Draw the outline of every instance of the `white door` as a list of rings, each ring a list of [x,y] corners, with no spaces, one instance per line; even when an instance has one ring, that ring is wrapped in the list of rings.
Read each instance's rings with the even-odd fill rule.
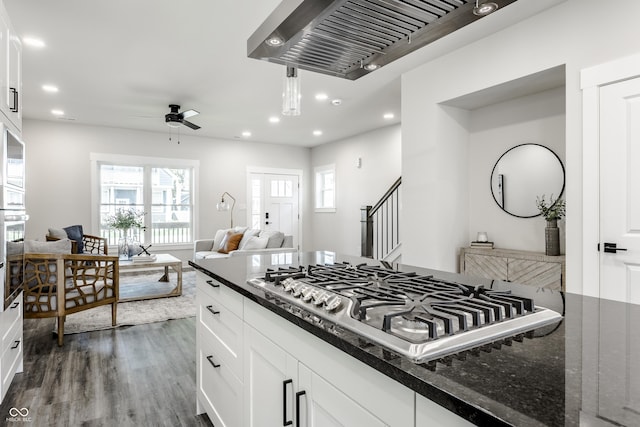
[[[600,265],[600,297],[640,304],[640,77],[630,80],[605,86],[600,89]],[[605,244],[614,244],[624,250],[605,249]]]
[[[640,304],[640,77],[601,87],[600,92],[600,210],[600,298]],[[640,425],[640,340],[629,339],[640,320],[638,307],[622,305],[618,308],[600,313],[602,325],[616,324],[620,330],[612,331],[600,326],[599,337],[598,382],[598,414],[607,419],[614,420],[621,425]],[[616,244],[616,250],[605,248],[605,244]]]
[[[299,175],[280,174],[250,173],[251,192],[251,204],[249,212],[251,228],[282,231],[286,235],[293,235],[293,247],[297,249],[299,240],[298,236],[299,224]]]

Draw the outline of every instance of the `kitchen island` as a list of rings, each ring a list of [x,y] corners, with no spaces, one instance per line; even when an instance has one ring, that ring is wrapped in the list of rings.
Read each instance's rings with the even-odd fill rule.
[[[587,423],[595,425],[637,425],[638,379],[638,333],[633,331],[633,322],[640,320],[640,308],[636,306],[512,284],[413,267],[394,265],[394,269],[430,274],[471,285],[481,285],[493,289],[511,289],[516,294],[532,294],[537,304],[565,314],[564,320],[559,324],[538,329],[520,342],[470,353],[462,361],[455,357],[448,357],[436,363],[417,364],[347,330],[336,331],[277,300],[260,289],[248,284],[248,280],[263,276],[267,268],[343,262],[377,265],[375,260],[342,256],[329,252],[313,252],[241,257],[218,260],[200,260],[190,263],[202,278],[210,278],[208,286],[223,289],[231,307],[240,315],[266,320],[255,321],[256,328],[265,325],[264,334],[270,333],[276,327],[290,327],[299,341],[311,341],[319,353],[338,351],[348,363],[360,363],[368,376],[379,374],[415,394],[415,401],[402,389],[394,395],[408,397],[407,407],[416,408],[416,419],[430,420],[430,410],[419,411],[427,402],[456,416],[447,421],[448,425],[458,425],[569,426]],[[284,394],[299,404],[304,395],[295,393],[290,382],[282,385]],[[279,336],[271,340],[284,347],[288,345],[285,336]],[[263,338],[250,327],[244,337],[244,350],[251,333]],[[284,406],[283,421],[291,417],[294,411]],[[239,362],[235,372],[243,373],[241,364],[246,362]],[[214,313],[214,304],[207,304],[207,309]],[[272,325],[268,316],[275,318]],[[212,365],[221,365],[210,359]]]

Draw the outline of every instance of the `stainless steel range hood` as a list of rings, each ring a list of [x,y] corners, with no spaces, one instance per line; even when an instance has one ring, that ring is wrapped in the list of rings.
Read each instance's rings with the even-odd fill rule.
[[[247,41],[248,57],[354,80],[372,71],[447,35],[481,18],[473,13],[476,0],[284,0]],[[518,0],[490,0],[502,8]],[[274,45],[271,40],[277,40],[280,44]]]

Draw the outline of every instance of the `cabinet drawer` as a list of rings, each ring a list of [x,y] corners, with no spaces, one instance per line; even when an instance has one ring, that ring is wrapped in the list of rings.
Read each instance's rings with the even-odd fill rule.
[[[22,302],[22,293],[19,295],[4,312],[0,313],[0,330],[2,334],[1,348],[0,355],[12,344],[12,339],[14,334],[14,330],[19,323],[19,329],[22,330],[22,315],[23,311]]]
[[[561,290],[562,286],[562,266],[558,263],[535,261],[519,259],[509,259],[508,264],[508,280],[512,282],[533,286],[555,290]]]
[[[501,280],[507,280],[507,258],[487,256],[476,254],[465,254],[464,259],[464,274],[472,276]]]
[[[225,285],[208,276],[198,272],[197,275],[197,288],[207,294],[219,301],[223,305],[233,312],[237,316],[241,318],[243,317],[243,297],[238,293],[230,289]]]
[[[211,343],[224,359],[237,376],[241,378],[243,338],[243,321],[217,299],[199,289],[197,293],[198,309],[197,317],[199,322],[199,327],[203,333],[198,337],[202,340],[210,341]]]
[[[12,328],[7,332],[7,347],[4,347],[0,362],[2,377],[1,393],[3,398],[11,383],[18,367],[22,359],[23,345],[23,330],[22,323],[16,322]]]
[[[201,400],[205,402],[212,409],[214,413],[207,412],[214,426],[242,426],[243,405],[242,398],[243,391],[241,382],[232,372],[230,368],[210,344],[206,342],[202,342],[199,349],[198,393]]]

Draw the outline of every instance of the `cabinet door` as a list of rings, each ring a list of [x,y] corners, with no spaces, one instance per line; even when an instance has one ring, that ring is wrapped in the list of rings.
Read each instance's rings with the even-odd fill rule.
[[[0,88],[1,92],[0,97],[0,110],[7,116],[11,115],[8,104],[9,96],[9,80],[8,76],[9,70],[9,65],[8,60],[9,56],[8,49],[9,25],[7,17],[5,14],[3,5],[0,5],[0,64],[2,65],[0,69]]]
[[[298,361],[249,325],[245,324],[245,342],[244,355],[245,359],[244,380],[244,397],[245,407],[244,426],[256,427],[261,426],[268,427],[293,425],[295,415],[294,410],[295,392],[298,384],[297,371]]]
[[[467,253],[464,257],[464,274],[466,275],[499,280],[507,280],[507,258],[494,256],[488,256],[477,254],[471,254]]]
[[[296,408],[299,412],[299,422],[295,427],[350,427],[365,426],[369,427],[386,426],[385,423],[351,399],[341,391],[304,365],[300,363],[298,367],[299,381],[299,391],[296,397]]]
[[[508,259],[508,281],[517,283],[555,290],[561,290],[562,284],[562,266],[558,263],[526,260],[520,259]]]
[[[22,111],[22,46],[21,41],[17,33],[10,27],[8,43],[9,62],[8,67],[8,104],[10,113],[9,118],[16,127],[21,131]]]
[[[430,400],[420,395],[416,395],[416,427],[428,426],[451,427],[470,427],[474,425]]]

